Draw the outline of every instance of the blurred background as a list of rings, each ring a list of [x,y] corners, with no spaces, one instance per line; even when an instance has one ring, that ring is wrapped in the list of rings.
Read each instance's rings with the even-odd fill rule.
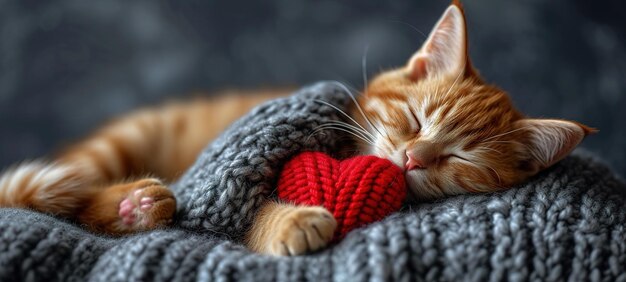
[[[367,73],[371,76],[383,69],[403,65],[420,44],[450,1],[327,1],[276,0],[270,1],[130,1],[118,0],[96,1],[72,0],[45,1],[25,0],[0,0],[0,168],[27,158],[35,158],[49,153],[55,148],[83,135],[108,118],[146,104],[216,89],[303,85],[322,80],[337,80],[362,88],[361,60],[368,45]],[[486,79],[509,91],[516,105],[527,114],[538,117],[556,117],[576,120],[601,130],[584,142],[583,147],[601,156],[623,176],[626,171],[626,10],[624,1],[546,0],[482,0],[464,1],[468,19],[471,55],[474,63]]]

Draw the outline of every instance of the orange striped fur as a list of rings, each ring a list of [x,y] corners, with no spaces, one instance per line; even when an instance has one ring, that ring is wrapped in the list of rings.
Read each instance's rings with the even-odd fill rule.
[[[560,120],[529,119],[516,110],[506,93],[497,87],[485,83],[472,66],[467,53],[467,35],[464,14],[458,1],[454,1],[444,14],[420,50],[412,57],[407,66],[380,74],[368,85],[359,101],[373,125],[369,130],[371,142],[363,144],[363,151],[389,159],[406,170],[407,182],[412,193],[417,199],[429,199],[470,192],[488,192],[511,187],[555,163],[572,151],[581,140],[594,130],[578,123]],[[360,124],[367,125],[367,121],[360,117]]]
[[[414,54],[406,66],[382,73],[372,80],[358,100],[363,109],[365,117],[356,106],[350,113],[364,129],[357,134],[366,142],[359,145],[360,151],[387,158],[405,170],[409,190],[416,198],[429,199],[470,192],[487,192],[511,187],[562,159],[587,135],[594,130],[575,122],[527,118],[515,109],[505,92],[484,82],[472,66],[467,53],[467,35],[464,14],[458,1],[453,1],[433,30],[421,49]],[[252,95],[224,95],[219,98],[172,104],[138,111],[112,122],[77,144],[66,149],[52,162],[40,161],[23,163],[8,170],[0,177],[0,206],[27,208],[75,219],[94,231],[112,234],[122,234],[152,229],[169,224],[175,212],[176,199],[161,181],[173,181],[188,168],[205,145],[234,120],[260,102],[283,95],[285,91],[256,93]],[[295,255],[318,249],[326,245],[334,232],[336,223],[327,211],[320,207],[297,207],[269,201],[261,209],[245,240],[251,249],[265,253],[281,255]]]
[[[150,229],[166,224],[172,217],[175,210],[175,199],[161,181],[173,181],[188,168],[205,145],[237,118],[260,102],[286,94],[287,91],[259,91],[247,94],[230,92],[213,99],[197,100],[185,103],[172,103],[159,107],[142,109],[113,121],[80,142],[66,149],[52,162],[39,161],[22,163],[4,172],[0,179],[0,206],[29,208],[48,213],[73,218],[95,231],[113,234],[121,234]],[[128,211],[127,218],[134,218],[133,222],[123,222],[120,205],[126,198],[134,209]]]

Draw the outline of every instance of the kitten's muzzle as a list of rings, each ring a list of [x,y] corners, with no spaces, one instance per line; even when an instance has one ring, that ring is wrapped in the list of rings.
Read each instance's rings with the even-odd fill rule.
[[[441,152],[441,146],[435,143],[427,141],[419,141],[406,149],[406,155],[407,159],[405,165],[405,169],[408,171],[418,169],[425,169],[435,163]]]
[[[407,160],[405,166],[405,170],[409,171],[411,170],[420,169],[424,169],[427,167],[426,166],[423,161],[419,159],[414,157],[410,154],[407,151]]]

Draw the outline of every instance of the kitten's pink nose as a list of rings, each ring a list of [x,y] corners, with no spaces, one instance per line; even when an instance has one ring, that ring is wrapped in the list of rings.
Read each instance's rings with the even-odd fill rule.
[[[427,141],[419,141],[414,144],[409,148],[407,148],[406,152],[407,160],[405,166],[405,170],[425,169],[432,165],[436,163],[438,157],[441,151],[441,145],[439,144]]]
[[[408,158],[406,163],[405,165],[405,169],[408,170],[421,169],[425,169],[426,167],[422,161],[412,156],[407,151],[407,154],[406,154]]]

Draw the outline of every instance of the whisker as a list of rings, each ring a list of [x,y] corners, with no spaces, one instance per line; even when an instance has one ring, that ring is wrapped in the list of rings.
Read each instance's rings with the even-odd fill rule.
[[[362,68],[362,74],[364,86],[362,87],[365,89],[367,89],[368,84],[367,73],[367,56],[369,48],[369,43],[367,46],[366,44],[364,51],[361,64]]]
[[[317,127],[316,129],[321,128],[336,127],[334,126],[343,128],[347,130],[351,130],[352,134],[357,134],[362,137],[368,140],[370,144],[375,142],[374,141],[371,136],[369,136],[360,131],[356,130],[357,128],[348,124],[340,123],[327,123]]]
[[[359,133],[365,137],[369,137],[367,138],[373,141],[374,136],[360,128],[349,124],[344,122],[340,122],[336,121],[338,122],[330,122],[323,124],[326,125],[332,125],[341,126],[354,130],[354,131]]]
[[[352,99],[358,108],[361,113],[361,114],[372,128],[378,132],[379,135],[387,139],[394,147],[398,147],[397,146],[393,141],[386,130],[382,130],[386,133],[383,136],[383,133],[375,126],[370,121],[370,119],[365,114],[361,108],[361,107],[354,98],[354,96],[350,93],[349,93],[352,97]],[[362,65],[363,73],[363,80],[365,84],[365,88],[369,84],[367,80],[367,74],[365,70],[367,69],[367,52],[369,48],[369,45],[365,47],[365,51],[363,55]],[[353,86],[350,87],[355,91],[360,92]]]
[[[488,168],[495,173],[498,178],[498,185],[500,186],[502,185],[502,181],[501,178],[496,170],[489,166],[485,165],[484,166]],[[501,187],[496,187],[499,188]]]
[[[440,91],[444,89],[444,85],[438,84],[435,85],[437,95],[435,95],[435,98],[437,98],[437,108],[441,108],[444,105],[445,101],[445,97],[443,91]]]
[[[440,92],[439,85],[437,85],[435,91],[436,95],[433,95],[434,99],[437,99],[436,103],[436,107],[440,109],[443,104],[444,100],[445,97],[449,95],[452,90],[457,84],[460,80],[459,80],[464,73],[466,64],[465,62],[463,66],[457,75],[455,79],[448,89],[448,90],[445,95],[441,95],[444,93]]]
[[[307,142],[314,136],[319,133],[325,134],[324,130],[328,128],[320,128],[311,132],[307,138],[306,141]],[[348,131],[344,129],[338,129],[338,130],[346,132],[349,132],[351,136],[355,136],[356,138],[360,139],[364,142],[369,143],[368,141],[359,136],[357,136]]]
[[[449,88],[445,96],[447,96],[452,90],[452,88],[454,88],[458,82],[462,74],[464,74],[467,62],[465,62],[463,66],[459,72],[457,76],[453,82],[453,83]]]
[[[427,35],[419,29],[413,25],[409,23],[399,20],[390,20],[388,21],[393,22],[403,24],[409,27],[410,27],[424,37],[425,40],[427,37]]]
[[[322,131],[326,129],[332,129],[341,131],[349,133],[353,136],[358,138],[363,141],[372,146],[375,147],[384,152],[388,152],[389,151],[381,147],[374,142],[351,131],[345,128],[332,126],[330,125],[324,125],[326,124],[318,126],[308,137],[309,138],[315,134]]]
[[[503,153],[500,151],[493,148],[487,147],[482,147],[479,149],[487,150],[498,153],[498,154],[502,155]]]
[[[367,139],[359,135],[354,133],[354,132],[347,129],[340,127],[332,126],[328,125],[330,126],[320,126],[314,130],[311,134],[312,135],[316,134],[317,133],[326,129],[332,129],[342,131],[350,134],[351,135],[356,137],[373,146],[375,145],[370,141]]]
[[[369,125],[371,127],[375,130],[382,136],[384,136],[377,127],[375,127],[371,121],[367,116],[362,109],[362,108],[350,90],[342,83],[338,81],[330,81],[335,83],[344,90],[346,91],[346,92],[354,103],[362,116],[363,116]]]
[[[491,167],[483,163],[478,163],[471,161],[468,159],[460,157],[457,157],[460,159],[474,166],[478,167],[483,166],[481,167],[485,167],[493,171],[498,178],[498,185],[500,185],[500,186],[496,188],[501,188],[502,182],[501,178],[497,171]]]
[[[372,134],[368,131],[355,120],[349,115],[344,111],[332,104],[325,101],[319,99],[315,99],[316,102],[324,104],[336,110],[342,114],[355,124],[357,125],[364,131],[371,135]]]
[[[491,140],[493,141],[482,142],[480,143],[481,145],[488,144],[496,143],[509,144],[518,144],[518,142],[514,141],[498,140]]]
[[[342,81],[341,83],[345,85],[346,87],[350,89],[351,92],[356,92],[360,93],[360,89],[354,85],[348,82]]]
[[[527,129],[532,127],[530,126],[525,126],[527,127],[518,128],[504,133],[500,134],[487,138],[484,140],[482,141],[487,141],[500,137],[516,132],[522,130]]]

